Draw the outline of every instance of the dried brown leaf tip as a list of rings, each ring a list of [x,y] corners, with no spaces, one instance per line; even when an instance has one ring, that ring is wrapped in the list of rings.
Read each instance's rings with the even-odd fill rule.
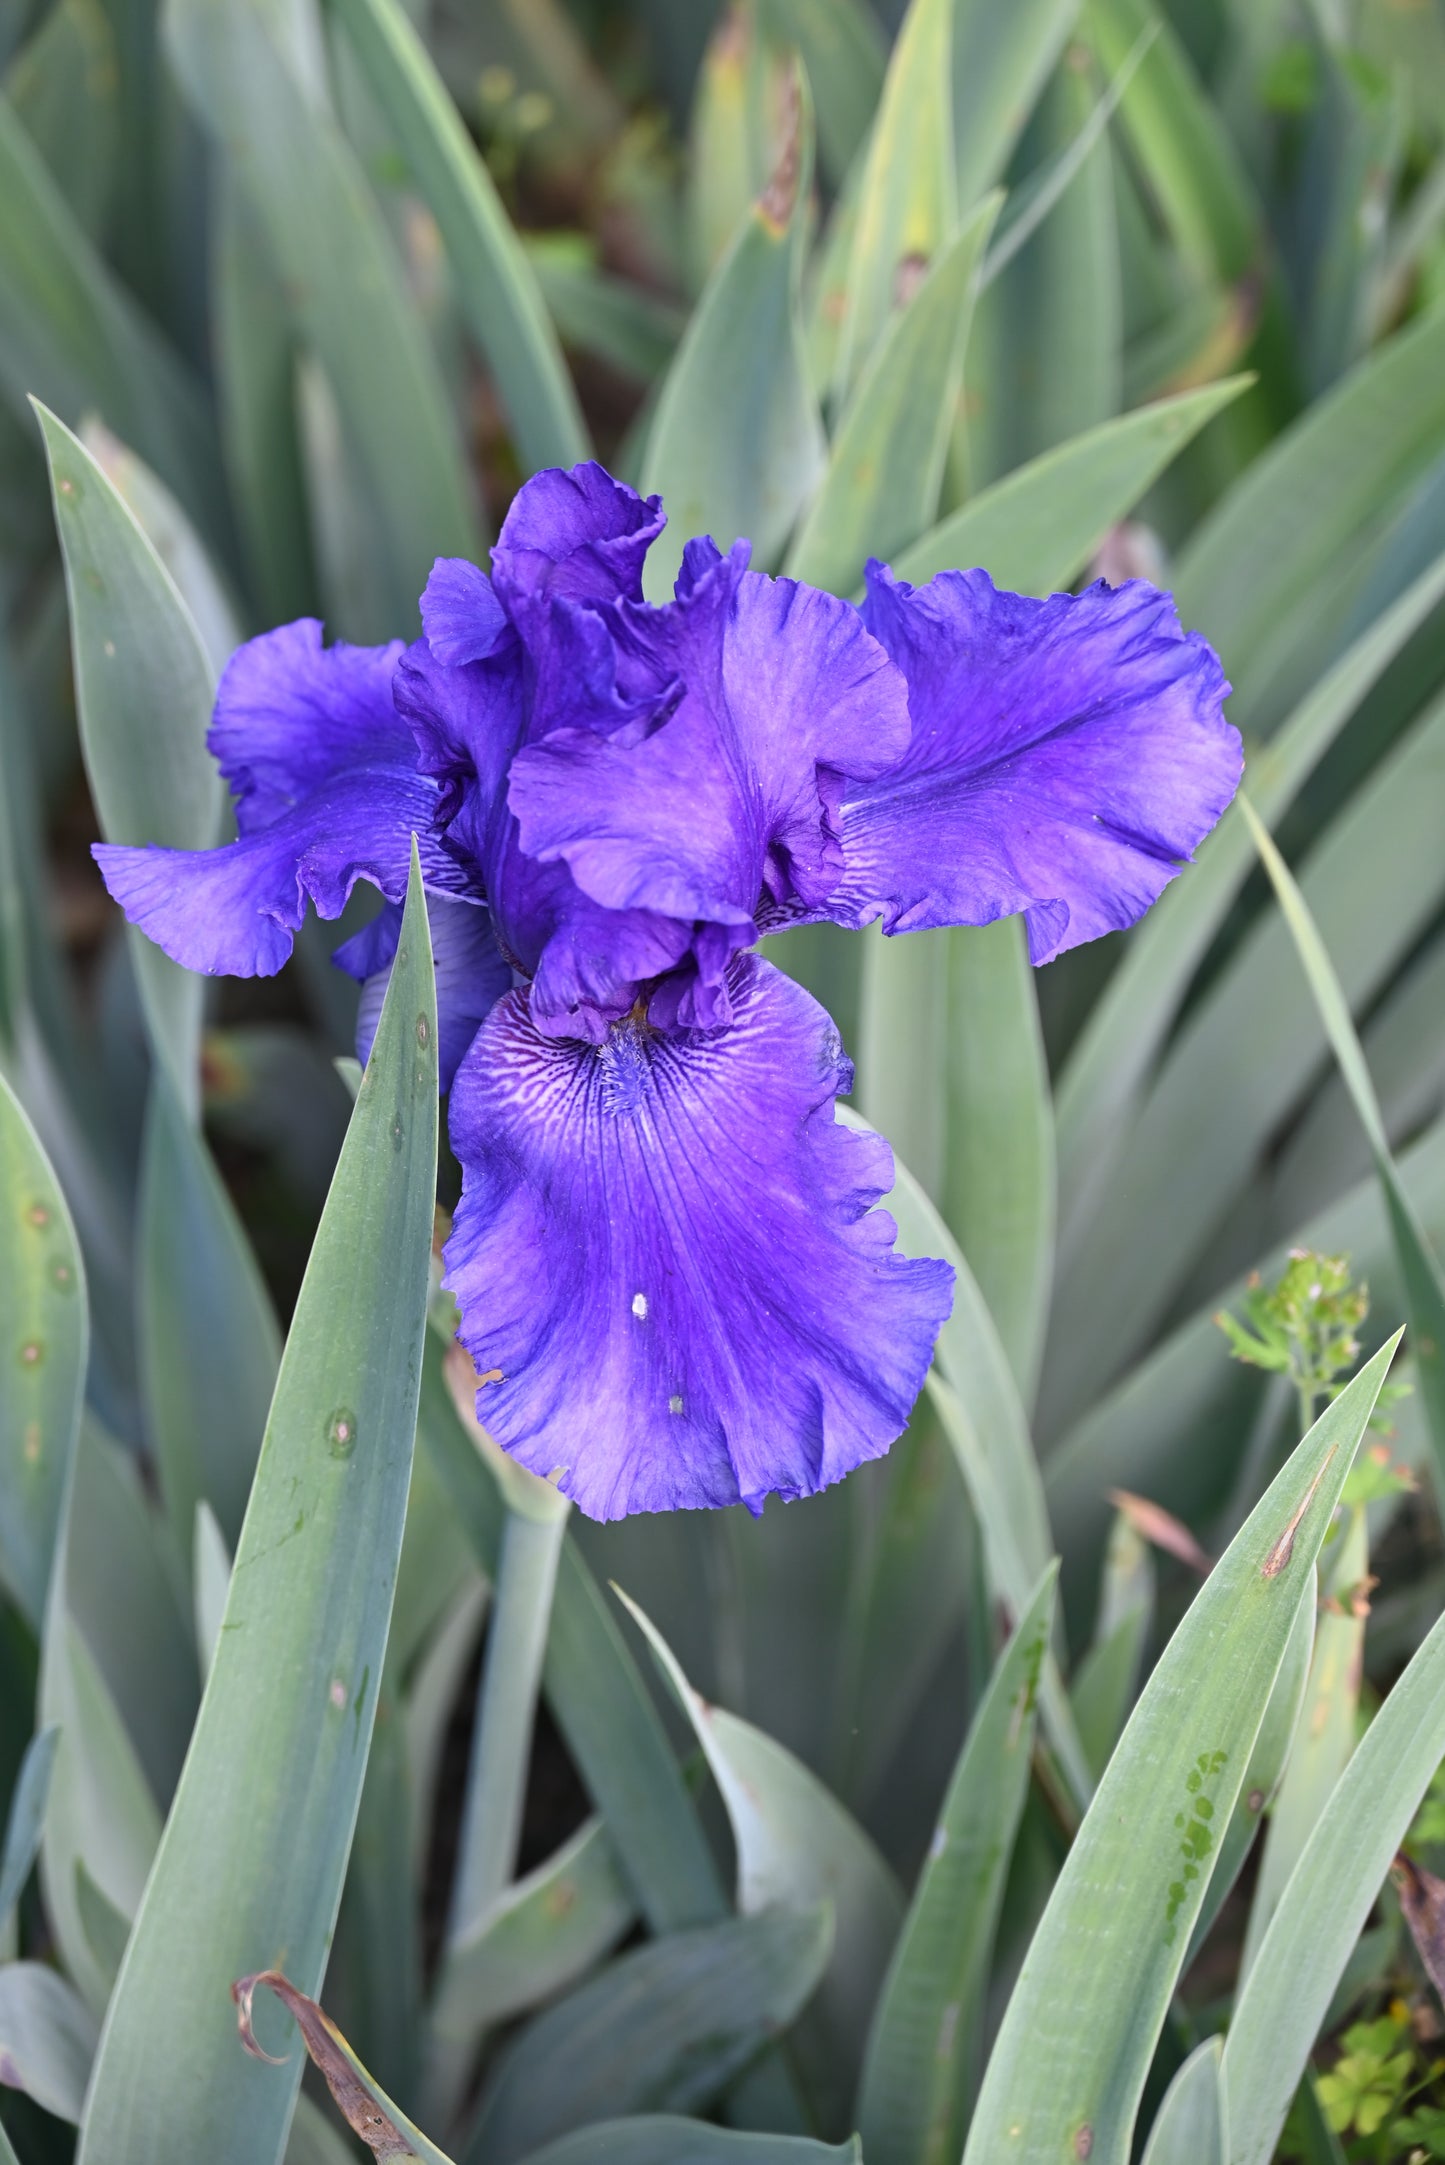
[[[792,217],[800,182],[802,155],[802,98],[798,70],[794,67],[788,70],[783,89],[782,140],[779,156],[770,181],[759,201],[760,213],[779,234],[786,229]]]
[[[237,1980],[230,1989],[237,2008],[241,2043],[252,2056],[279,2066],[286,2063],[265,2051],[256,2039],[251,2015],[256,1988],[266,1986],[284,2005],[296,2021],[312,2061],[318,2067],[347,2123],[379,2160],[434,2159],[439,2153],[418,2151],[393,2116],[389,2103],[371,2084],[341,2034],[327,2018],[319,2004],[300,1991],[279,1971],[269,1970]]]
[[[1141,1538],[1176,1558],[1201,1576],[1207,1576],[1212,1568],[1211,1559],[1187,1526],[1162,1507],[1131,1492],[1120,1489],[1112,1489],[1107,1492],[1109,1500]]]
[[[1445,1882],[1415,1863],[1403,1851],[1396,1855],[1391,1872],[1404,1916],[1423,1966],[1441,1999],[1445,2003]]]

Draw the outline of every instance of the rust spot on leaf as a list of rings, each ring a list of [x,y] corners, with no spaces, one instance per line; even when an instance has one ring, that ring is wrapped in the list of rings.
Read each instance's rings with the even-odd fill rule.
[[[1336,1447],[1332,1445],[1307,1492],[1279,1539],[1270,1551],[1262,1567],[1262,1575],[1267,1578],[1278,1576],[1289,1564],[1298,1530],[1335,1454]]]
[[[759,201],[759,213],[779,236],[787,228],[795,207],[801,172],[801,95],[796,69],[790,69],[785,82],[782,121],[782,147],[769,183]]]

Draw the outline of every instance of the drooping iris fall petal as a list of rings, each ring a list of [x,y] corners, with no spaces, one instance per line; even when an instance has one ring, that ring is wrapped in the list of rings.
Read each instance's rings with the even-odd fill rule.
[[[592,1517],[808,1495],[883,1452],[904,1426],[952,1299],[948,1265],[896,1256],[892,1218],[872,1207],[892,1183],[888,1146],[835,1124],[832,1101],[853,1079],[831,1020],[806,992],[757,957],[743,956],[730,967],[731,1024],[726,1029],[669,1036],[626,1023],[596,1049],[541,1036],[519,991],[498,1003],[479,1033],[453,1085],[450,1135],[464,1171],[464,1191],[445,1256],[467,1346],[483,1379],[478,1416],[514,1457],[560,1485]]]

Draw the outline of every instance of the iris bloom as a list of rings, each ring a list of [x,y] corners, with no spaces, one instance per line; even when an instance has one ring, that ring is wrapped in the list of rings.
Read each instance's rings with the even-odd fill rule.
[[[835,1123],[833,1100],[853,1083],[836,1027],[807,992],[750,950],[763,933],[820,919],[893,933],[1024,914],[1034,962],[1139,918],[1222,813],[1239,780],[1240,740],[1220,714],[1228,688],[1210,646],[1180,629],[1169,597],[1142,582],[1037,600],[997,592],[984,572],[944,573],[918,591],[873,563],[863,606],[748,570],[748,544],[688,543],[672,602],[644,603],[640,573],[662,509],[590,465],[537,475],[516,497],[487,576],[465,561],[439,561],[422,600],[424,636],[409,648],[325,647],[316,621],[292,623],[239,649],[220,684],[210,743],[235,796],[239,840],[207,852],[98,847],[110,893],[166,952],[195,971],[270,975],[283,965],[308,904],[334,919],[359,879],[380,889],[384,908],[336,957],[362,984],[359,1052],[365,1058],[396,944],[413,832],[429,894],[450,1132],[465,1182],[446,1257],[491,1434],[595,1517],[807,1495],[885,1451],[905,1424],[952,1297],[948,1265],[895,1254],[888,1144]]]

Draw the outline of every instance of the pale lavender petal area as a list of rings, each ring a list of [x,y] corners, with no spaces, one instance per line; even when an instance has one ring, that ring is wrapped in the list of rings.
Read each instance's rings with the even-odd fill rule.
[[[306,618],[250,641],[233,656],[221,679],[209,742],[235,795],[239,840],[209,851],[170,850],[157,846],[96,845],[93,851],[108,889],[132,920],[181,965],[206,974],[271,975],[285,963],[310,902],[325,919],[339,916],[356,881],[367,880],[392,901],[404,895],[414,832],[428,886],[460,888],[464,876],[436,833],[438,786],[418,768],[415,740],[393,704],[391,683],[403,647],[323,646],[321,624]]]
[[[997,591],[985,572],[943,573],[917,591],[877,564],[870,565],[865,618],[907,680],[914,730],[905,756],[882,778],[847,786],[840,820],[848,871],[822,914],[857,927],[880,915],[889,933],[1024,914],[1034,962],[1134,922],[1151,905],[1223,813],[1236,790],[1242,766],[1241,740],[1220,712],[1229,688],[1214,652],[1199,634],[1182,632],[1169,595],[1143,582],[1038,600]]]
[[[130,919],[182,966],[205,974],[274,975],[288,958],[309,902],[327,919],[339,917],[357,880],[367,880],[393,901],[404,894],[413,832],[417,834],[426,881],[449,885],[457,880],[456,866],[440,852],[430,832],[436,802],[434,785],[416,773],[362,771],[321,788],[292,811],[224,846],[206,852],[96,844],[92,850],[107,887]]]
[[[660,608],[626,607],[615,612],[620,681],[676,682],[674,710],[644,737],[563,727],[525,745],[513,762],[507,791],[523,850],[541,862],[564,861],[584,892],[609,909],[651,909],[688,923],[749,927],[763,895],[821,902],[844,873],[835,820],[842,775],[879,776],[905,752],[910,728],[903,680],[851,605],[795,582],[747,573],[745,543],[727,557],[690,547],[676,602]]]
[[[439,1087],[446,1092],[482,1021],[512,984],[512,972],[498,948],[489,910],[481,904],[434,893],[426,899],[435,973],[438,1032]],[[369,1058],[400,937],[403,910],[389,902],[373,921],[335,951],[332,962],[363,983],[357,1018],[356,1053],[363,1066]]]
[[[893,1219],[873,1206],[893,1180],[888,1145],[835,1124],[833,1099],[852,1082],[834,1025],[805,991],[756,956],[739,957],[730,968],[731,1028],[671,1037],[627,1023],[594,1049],[539,1034],[520,989],[494,1006],[455,1079],[450,1128],[465,1184],[445,1259],[463,1314],[461,1333],[482,1378],[478,1414],[497,1441],[536,1473],[551,1477],[592,1517],[715,1505],[808,1495],[885,1451],[904,1426],[952,1299],[948,1265],[896,1256]]]

